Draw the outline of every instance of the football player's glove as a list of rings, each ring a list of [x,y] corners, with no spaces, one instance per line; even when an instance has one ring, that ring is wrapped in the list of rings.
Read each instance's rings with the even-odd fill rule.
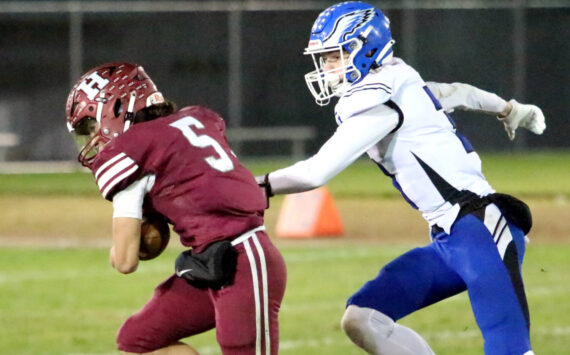
[[[534,105],[517,103],[519,102],[513,99],[508,102],[513,106],[510,112],[506,117],[496,117],[503,122],[505,129],[511,141],[515,139],[515,132],[518,127],[523,127],[538,135],[542,134],[546,127],[544,114],[540,108]]]
[[[269,203],[269,199],[274,196],[273,192],[272,191],[271,185],[268,178],[269,174],[265,174],[265,175],[256,176],[255,179],[257,183],[263,191],[266,198],[266,209],[269,208],[270,204]]]

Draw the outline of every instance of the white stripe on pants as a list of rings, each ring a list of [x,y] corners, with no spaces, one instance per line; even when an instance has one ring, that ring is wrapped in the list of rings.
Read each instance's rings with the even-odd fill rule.
[[[271,351],[270,342],[269,316],[268,303],[268,291],[267,270],[264,252],[262,247],[257,237],[256,232],[261,230],[265,230],[265,226],[261,226],[245,233],[233,241],[232,245],[243,243],[249,262],[252,275],[252,279],[254,295],[256,318],[256,355],[264,354],[269,355]],[[261,273],[262,294],[259,293],[259,286],[260,278],[257,271],[257,263],[255,259],[254,251],[250,242],[250,238],[253,242],[253,246],[259,257]],[[262,342],[261,342],[262,332],[265,339],[265,348],[262,352]],[[263,302],[263,331],[261,322],[262,318],[261,313],[261,302]]]

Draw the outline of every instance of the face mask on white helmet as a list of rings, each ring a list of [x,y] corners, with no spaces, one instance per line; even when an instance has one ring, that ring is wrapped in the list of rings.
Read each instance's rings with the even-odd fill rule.
[[[305,81],[310,91],[319,105],[324,106],[330,103],[332,97],[340,97],[349,88],[352,83],[360,78],[361,74],[354,66],[353,62],[353,58],[357,51],[354,51],[350,54],[343,49],[346,44],[358,50],[362,43],[356,40],[351,40],[350,43],[342,43],[331,48],[326,48],[318,45],[311,47],[307,47],[304,54],[312,57],[315,70],[310,72],[305,75]],[[333,57],[338,59],[338,65],[331,69],[326,68],[326,57]]]
[[[333,96],[342,96],[350,86],[359,82],[373,69],[389,62],[392,57],[392,47],[394,43],[389,27],[389,21],[383,13],[370,5],[360,2],[344,2],[328,8],[321,13],[315,22],[311,32],[310,43],[303,54],[312,56],[315,70],[305,75],[305,80],[318,105],[327,105]],[[341,61],[340,66],[336,66],[332,69],[325,70],[325,63],[322,59],[323,54],[329,54],[337,52]],[[348,57],[343,54],[348,53]]]

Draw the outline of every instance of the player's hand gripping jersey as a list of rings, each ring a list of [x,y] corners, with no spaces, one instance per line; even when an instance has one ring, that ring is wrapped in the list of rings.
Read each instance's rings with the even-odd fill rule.
[[[206,244],[240,234],[263,224],[263,213],[265,206],[265,199],[250,172],[241,165],[228,146],[225,135],[225,123],[217,113],[204,107],[192,106],[183,109],[169,116],[134,125],[128,131],[111,141],[96,157],[92,169],[101,192],[106,199],[112,200],[115,195],[141,179],[147,180],[143,207],[145,211],[157,212],[169,218],[184,245],[194,247],[198,251]]]

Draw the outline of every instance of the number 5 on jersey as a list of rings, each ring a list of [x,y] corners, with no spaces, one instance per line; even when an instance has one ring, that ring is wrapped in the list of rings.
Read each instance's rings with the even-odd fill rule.
[[[227,154],[219,143],[211,137],[207,135],[197,135],[193,130],[193,128],[198,129],[203,129],[204,125],[200,121],[193,117],[189,116],[185,116],[169,125],[180,130],[192,146],[199,148],[203,148],[212,147],[220,157],[210,156],[204,159],[212,168],[222,172],[229,172],[235,168],[231,159]]]

